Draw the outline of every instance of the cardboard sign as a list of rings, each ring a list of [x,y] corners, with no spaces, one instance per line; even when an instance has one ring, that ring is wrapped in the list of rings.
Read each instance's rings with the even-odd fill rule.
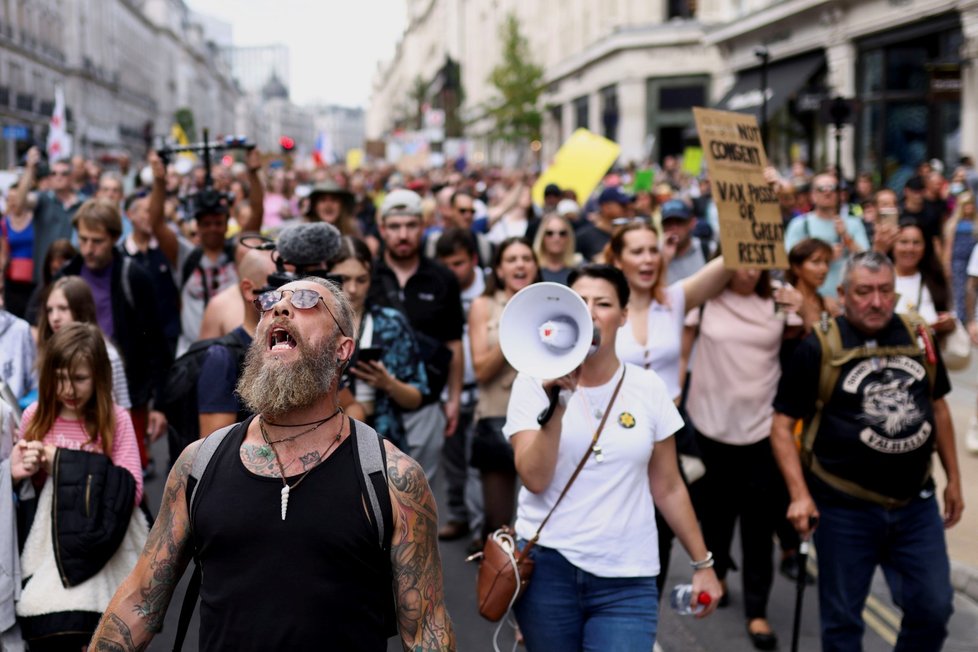
[[[720,240],[726,268],[734,269],[747,268],[766,269],[787,268],[787,254],[784,247],[784,228],[781,217],[777,192],[764,178],[764,169],[768,164],[756,118],[751,115],[693,107],[693,111],[712,188],[712,196],[717,206],[720,226]]]
[[[618,157],[621,148],[617,143],[580,128],[575,131],[556,153],[553,164],[539,177],[532,190],[533,201],[538,205],[543,205],[543,195],[546,185],[553,183],[563,190],[569,188],[575,191],[579,203],[583,205]]]

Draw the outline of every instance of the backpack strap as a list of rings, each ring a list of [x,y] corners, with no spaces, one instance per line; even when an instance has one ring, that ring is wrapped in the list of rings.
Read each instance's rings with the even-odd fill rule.
[[[385,552],[390,550],[393,531],[393,514],[388,491],[386,463],[386,458],[383,448],[383,439],[373,428],[359,421],[351,419],[353,426],[356,458],[359,467],[361,488],[366,496],[369,509],[378,532],[378,543]]]
[[[122,255],[121,284],[125,300],[127,304],[131,309],[136,310],[130,275],[133,261],[131,257],[127,255]]]
[[[823,318],[813,331],[820,343],[821,361],[819,376],[819,386],[815,412],[806,425],[802,437],[801,455],[803,464],[817,477],[828,485],[845,494],[880,505],[887,509],[902,507],[909,503],[910,499],[900,500],[867,489],[856,483],[831,473],[823,467],[813,452],[815,439],[819,429],[822,414],[825,406],[831,398],[844,365],[856,359],[902,355],[910,357],[922,357],[930,386],[933,391],[937,365],[929,362],[919,343],[918,337],[931,337],[929,330],[918,331],[919,322],[916,317],[900,314],[899,316],[913,344],[899,346],[873,347],[862,346],[844,349],[837,319],[829,319],[823,312]],[[925,484],[930,476],[930,467],[921,482]]]
[[[235,423],[217,430],[203,440],[193,461],[186,489],[188,521],[192,527],[192,513],[194,502],[200,482],[213,456],[227,437],[241,423]],[[194,545],[193,556],[194,569],[183,599],[173,646],[173,652],[180,652],[182,648],[198,598],[202,576],[202,570],[197,558],[196,548]]]
[[[201,267],[200,266],[203,256],[203,249],[198,246],[192,250],[185,260],[181,270],[181,278],[180,289],[182,290],[189,280],[194,270]]]

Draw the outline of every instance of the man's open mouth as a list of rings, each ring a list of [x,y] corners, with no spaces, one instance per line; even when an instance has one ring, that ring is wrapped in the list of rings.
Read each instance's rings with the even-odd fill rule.
[[[272,329],[269,335],[269,350],[287,350],[296,348],[297,342],[285,328],[278,327]]]

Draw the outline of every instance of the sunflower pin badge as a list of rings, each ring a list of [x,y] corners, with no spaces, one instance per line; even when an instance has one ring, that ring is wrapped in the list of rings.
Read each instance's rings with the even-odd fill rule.
[[[627,429],[631,429],[636,425],[636,421],[634,416],[630,413],[626,411],[621,413],[618,417],[618,422],[620,426]]]

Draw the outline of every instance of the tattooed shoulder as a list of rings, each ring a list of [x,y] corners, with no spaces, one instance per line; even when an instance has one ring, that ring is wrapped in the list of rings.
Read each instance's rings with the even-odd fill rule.
[[[431,492],[422,468],[414,459],[405,454],[396,447],[386,442],[387,472],[390,487],[399,495],[398,501],[406,499],[412,502],[424,502],[426,497],[430,498]]]

